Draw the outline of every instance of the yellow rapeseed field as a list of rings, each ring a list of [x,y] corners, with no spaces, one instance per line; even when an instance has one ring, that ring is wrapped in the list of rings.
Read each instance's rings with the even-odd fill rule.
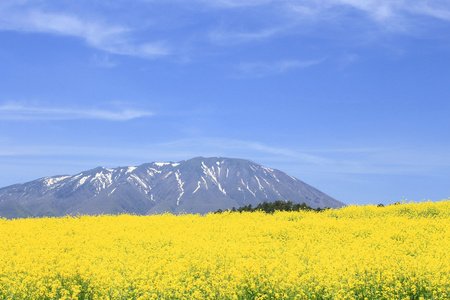
[[[337,210],[327,210],[322,212],[230,213],[201,215],[107,216],[89,216],[10,220],[0,219],[0,299],[450,299],[450,201],[446,200],[436,203],[401,204],[384,207],[368,206],[352,206]]]

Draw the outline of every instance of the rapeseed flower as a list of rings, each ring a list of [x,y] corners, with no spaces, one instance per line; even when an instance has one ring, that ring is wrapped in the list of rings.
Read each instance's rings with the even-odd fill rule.
[[[248,299],[450,299],[450,201],[383,206],[351,206],[336,210],[326,210],[321,212],[231,213],[200,215],[171,215],[135,216],[129,215],[0,220],[0,299]]]

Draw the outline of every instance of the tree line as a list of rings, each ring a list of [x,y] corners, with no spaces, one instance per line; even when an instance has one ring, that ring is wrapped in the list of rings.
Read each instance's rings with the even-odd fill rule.
[[[274,202],[263,202],[254,207],[250,203],[249,205],[237,208],[233,207],[224,211],[221,208],[213,213],[234,212],[251,212],[260,211],[268,213],[273,213],[276,211],[314,211],[319,212],[324,210],[329,209],[329,207],[321,208],[320,207],[315,209],[309,206],[304,202],[301,204],[295,204],[291,201],[284,201],[278,200]],[[387,205],[401,205],[401,202],[397,202]],[[378,204],[377,207],[384,207],[384,204]]]
[[[309,206],[304,202],[301,204],[295,204],[291,201],[283,201],[279,200],[274,202],[263,202],[254,207],[250,203],[249,205],[237,208],[233,207],[230,211],[230,209],[223,211],[220,209],[214,212],[216,213],[231,212],[250,212],[261,211],[267,213],[273,213],[276,211],[315,211],[319,212],[329,208],[327,206],[323,209],[319,207],[315,209]]]

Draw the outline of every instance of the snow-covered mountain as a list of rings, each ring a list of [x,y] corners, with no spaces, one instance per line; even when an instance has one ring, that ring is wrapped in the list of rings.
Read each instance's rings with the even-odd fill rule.
[[[31,182],[14,185],[0,189],[0,217],[13,218],[31,216],[55,216],[83,214],[103,214],[130,213],[142,215],[168,212],[175,213],[203,213],[251,204],[255,206],[263,201],[272,202],[278,200],[292,201],[294,203],[305,203],[313,208],[340,207],[344,204],[295,178],[278,170],[265,167],[248,160],[216,157],[212,158],[197,157],[189,160],[179,162],[149,163],[134,167],[122,167],[111,169],[100,167],[71,176],[67,175],[42,178]]]

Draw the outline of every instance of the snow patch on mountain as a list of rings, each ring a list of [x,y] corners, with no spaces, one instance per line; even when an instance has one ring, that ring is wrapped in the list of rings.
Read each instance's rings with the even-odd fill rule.
[[[218,184],[218,181],[216,177],[214,167],[211,168],[211,169],[207,167],[204,163],[203,161],[202,163],[202,167],[204,174],[208,176],[217,184]]]
[[[163,171],[152,168],[148,168],[147,170],[147,174],[151,176],[154,176],[156,174],[161,174],[162,172]]]
[[[153,164],[159,167],[163,167],[164,166],[169,165],[172,163],[166,162],[154,162]]]
[[[143,188],[148,189],[149,189],[149,188],[146,183],[141,180],[141,178],[140,178],[135,174],[131,174],[129,178],[133,183],[133,181],[141,185]]]
[[[181,181],[180,176],[181,175],[179,171],[179,169],[175,174],[179,189],[181,190],[179,197],[177,199],[177,206],[179,206],[180,200],[184,193],[184,189],[183,188],[184,182]]]
[[[268,168],[264,166],[261,166],[261,168],[265,171],[270,173],[274,171],[274,169]]]
[[[276,176],[276,175],[272,173],[272,177],[279,183],[280,183],[280,181]]]
[[[100,173],[96,173],[94,177],[90,179],[90,181],[95,187],[95,189],[97,193],[104,189],[108,187],[113,183],[112,179],[112,175],[111,173],[103,174],[103,172],[98,172]]]
[[[218,183],[218,187],[221,192],[225,195],[226,195],[226,192],[224,188],[222,188],[220,183]]]
[[[124,173],[127,174],[132,172],[138,167],[128,167],[126,172]]]
[[[256,197],[255,191],[254,193],[249,187],[248,183],[244,183],[243,179],[241,179],[241,182],[251,194],[255,197]]]
[[[191,193],[194,194],[200,189],[201,182],[199,180],[197,183],[197,188]]]
[[[288,174],[287,175],[295,181],[299,180],[297,179],[292,176]]]
[[[218,175],[220,179],[220,167],[217,168],[217,172],[214,167],[214,166],[210,168],[207,167],[203,161],[202,164],[203,173],[212,179],[212,180],[217,186],[221,193],[222,192],[225,196],[226,194],[226,192],[224,188],[222,188],[220,181],[219,183]]]
[[[115,188],[107,195],[109,196],[113,194],[115,192],[116,188]]]
[[[90,175],[88,176],[82,177],[79,181],[75,188],[75,189],[79,187],[85,183],[91,176]]]
[[[49,187],[56,184],[57,183],[67,178],[72,177],[70,176],[62,176],[60,177],[48,177],[44,178],[43,183],[48,187]]]
[[[208,190],[208,186],[206,181],[204,177],[202,175],[201,178],[203,181],[206,188],[206,190]]]
[[[260,181],[256,175],[254,176],[256,180],[258,183],[259,189],[262,190],[264,189],[260,182]]]

